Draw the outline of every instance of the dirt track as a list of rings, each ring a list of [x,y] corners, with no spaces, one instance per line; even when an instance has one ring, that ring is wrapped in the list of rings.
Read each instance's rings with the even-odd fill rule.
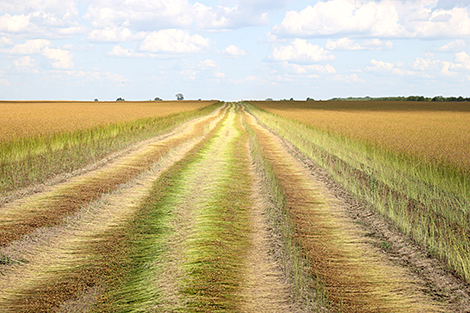
[[[0,312],[86,312],[119,310],[114,306],[109,287],[117,280],[122,310],[156,311],[299,312],[315,307],[322,312],[329,309],[323,305],[308,305],[292,288],[291,273],[279,256],[282,244],[266,211],[273,206],[273,191],[267,187],[264,170],[256,166],[246,127],[251,128],[256,134],[263,155],[273,170],[285,198],[284,210],[293,223],[294,240],[309,263],[305,273],[324,284],[333,308],[346,312],[435,312],[446,311],[465,312],[469,294],[462,284],[454,281],[453,288],[461,294],[458,300],[451,297],[439,299],[423,286],[427,283],[378,247],[376,240],[367,234],[374,224],[358,226],[351,214],[351,201],[332,184],[311,172],[316,170],[301,156],[293,156],[294,149],[263,127],[238,104],[222,108],[213,115],[187,123],[169,134],[146,142],[102,167],[7,204],[0,208],[0,255],[8,256],[8,262],[0,265]],[[156,193],[156,208],[162,211],[161,229],[131,238],[127,234],[151,192]],[[143,268],[121,280],[113,276],[119,272],[120,261],[124,267],[134,263]],[[162,246],[152,252],[149,247],[128,250],[125,240],[141,244],[151,242]],[[136,251],[135,255],[118,256],[121,248],[125,251]],[[355,202],[355,213],[366,212]],[[446,273],[440,279],[450,279]],[[137,287],[129,290],[126,285]]]

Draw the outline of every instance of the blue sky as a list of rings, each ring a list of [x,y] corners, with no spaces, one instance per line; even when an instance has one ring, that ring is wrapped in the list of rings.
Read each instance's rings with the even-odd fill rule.
[[[174,99],[176,93],[182,92],[186,99],[218,99],[227,100],[275,98],[326,99],[334,97],[414,95],[470,96],[470,0],[381,0],[348,0],[298,1],[282,0],[235,0],[219,1],[161,0],[0,0],[0,99],[33,99],[112,100],[121,97],[129,100]]]

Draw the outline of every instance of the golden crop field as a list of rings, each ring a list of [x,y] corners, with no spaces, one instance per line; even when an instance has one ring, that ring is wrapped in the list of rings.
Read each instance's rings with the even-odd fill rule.
[[[74,131],[120,122],[124,122],[151,117],[161,117],[180,112],[198,109],[217,101],[147,101],[135,102],[131,101],[113,102],[90,102],[60,101],[10,101],[8,102],[0,102],[0,143],[26,137],[32,137],[54,133]]]
[[[280,101],[274,102],[261,101],[253,103],[259,107],[273,113],[302,122],[317,128],[367,142],[385,149],[414,155],[435,162],[455,165],[466,170],[470,170],[470,103],[463,102],[454,103],[362,101],[347,102],[343,101],[313,102]]]
[[[18,137],[0,144],[0,275],[0,307],[9,312],[85,311],[90,312],[156,311],[295,312],[468,312],[470,295],[465,294],[470,278],[470,246],[468,213],[470,180],[433,171],[436,167],[419,166],[413,158],[399,158],[353,139],[348,139],[309,127],[315,119],[325,129],[357,138],[339,126],[360,127],[349,120],[356,115],[356,122],[378,130],[390,118],[372,124],[374,116],[392,117],[396,114],[440,113],[435,110],[396,110],[371,108],[364,110],[312,108],[310,103],[282,103],[286,108],[273,103],[269,109],[283,115],[295,113],[309,117],[307,124],[262,110],[250,103],[156,102],[122,103],[42,102],[26,104],[42,112],[22,116],[24,120],[44,120],[45,133],[31,130],[32,138]],[[452,298],[454,294],[463,295],[463,300]],[[11,121],[22,119],[12,113]]]

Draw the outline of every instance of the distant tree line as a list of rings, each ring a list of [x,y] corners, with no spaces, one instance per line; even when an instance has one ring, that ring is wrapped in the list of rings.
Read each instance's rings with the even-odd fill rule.
[[[470,102],[470,97],[466,98],[461,96],[457,97],[450,97],[436,96],[432,98],[428,97],[420,96],[410,96],[406,97],[402,96],[394,97],[378,97],[376,98],[367,96],[365,97],[359,97],[337,98],[328,99],[331,101],[416,101],[439,102]]]

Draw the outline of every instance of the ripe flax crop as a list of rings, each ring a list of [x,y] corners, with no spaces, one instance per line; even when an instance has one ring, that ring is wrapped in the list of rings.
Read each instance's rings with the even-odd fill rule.
[[[307,269],[317,282],[313,285],[319,298],[323,294],[339,312],[439,312],[440,310],[416,292],[408,277],[402,270],[383,261],[381,255],[364,243],[361,232],[355,223],[349,220],[342,204],[332,197],[324,187],[315,180],[310,178],[309,172],[305,170],[304,166],[282,146],[281,140],[259,125],[253,120],[247,122],[256,132],[262,152],[275,177],[275,184],[282,190],[284,200],[281,204],[281,210],[291,222],[292,237],[294,245],[299,246],[309,265]],[[304,288],[310,289],[307,281],[298,281],[294,271],[294,282],[297,293]],[[290,240],[282,241],[288,245]],[[297,289],[303,285],[302,289]]]
[[[401,229],[442,259],[461,276],[470,281],[470,192],[470,177],[465,158],[459,156],[467,153],[468,130],[457,139],[451,135],[470,127],[470,114],[464,104],[445,107],[426,107],[418,103],[405,108],[399,103],[376,102],[372,103],[347,103],[323,102],[315,104],[295,102],[286,103],[258,102],[258,106],[277,113],[273,114],[249,105],[250,110],[266,124],[291,142],[310,158],[324,168],[344,187],[360,198],[366,200]],[[445,154],[440,154],[404,148],[404,147],[432,145],[431,134],[435,135],[437,145],[442,145],[441,151],[452,151]],[[421,142],[419,133],[426,133],[426,125],[430,132]],[[401,139],[405,146],[399,148]],[[451,144],[445,145],[446,137]],[[458,122],[452,123],[454,116]]]
[[[146,118],[161,117],[185,111],[189,111],[201,108],[214,103],[216,101],[145,101],[133,102],[129,101],[121,102],[89,102],[67,101],[9,101],[0,103],[0,130],[0,144],[14,141],[24,138],[34,138],[51,134],[75,132],[79,130],[91,129],[100,126],[105,126],[117,123],[130,122]]]
[[[96,161],[113,152],[126,147],[131,144],[166,131],[189,119],[204,115],[215,108],[214,102],[190,101],[185,102],[129,102],[107,103],[72,102],[0,102],[2,113],[0,120],[0,178],[0,190],[4,193],[39,182],[43,182],[54,175],[75,170]]]

